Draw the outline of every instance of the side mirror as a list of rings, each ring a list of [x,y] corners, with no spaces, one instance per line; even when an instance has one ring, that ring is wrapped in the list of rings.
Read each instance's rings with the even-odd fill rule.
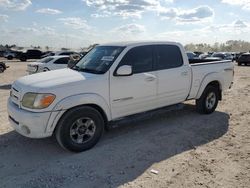
[[[128,65],[124,65],[120,67],[119,67],[116,72],[115,75],[116,76],[131,76],[132,74],[132,66]]]

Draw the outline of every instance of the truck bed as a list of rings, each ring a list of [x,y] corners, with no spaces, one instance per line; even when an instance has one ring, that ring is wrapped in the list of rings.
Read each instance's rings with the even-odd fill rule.
[[[231,60],[211,61],[205,61],[199,60],[201,61],[195,61],[197,62],[189,65],[191,65],[192,73],[192,84],[190,92],[189,99],[197,98],[197,93],[198,93],[203,90],[202,85],[204,81],[208,78],[212,78],[221,82],[221,89],[222,91],[229,88],[231,84],[231,82],[233,78],[233,72],[234,66],[232,61]]]

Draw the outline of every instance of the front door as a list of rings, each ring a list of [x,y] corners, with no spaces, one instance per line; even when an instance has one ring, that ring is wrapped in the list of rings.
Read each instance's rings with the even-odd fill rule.
[[[110,86],[110,100],[112,112],[112,117],[113,119],[125,116],[132,114],[149,110],[155,107],[156,101],[157,78],[154,70],[153,69],[153,53],[152,46],[141,46],[139,47],[135,47],[129,50],[124,56],[119,64],[117,68],[123,65],[131,65],[133,70],[133,75],[129,76],[113,76],[113,73],[111,73]]]

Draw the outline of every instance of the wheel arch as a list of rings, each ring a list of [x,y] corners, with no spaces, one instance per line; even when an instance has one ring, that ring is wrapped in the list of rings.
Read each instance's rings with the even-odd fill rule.
[[[212,86],[218,88],[219,92],[219,100],[223,99],[222,98],[223,82],[224,84],[222,77],[217,73],[211,73],[213,74],[208,74],[203,80],[199,89],[196,97],[194,98],[198,99],[200,98],[203,92],[207,86]]]
[[[111,119],[111,113],[108,105],[102,97],[98,95],[90,94],[86,94],[82,95],[79,95],[68,97],[58,102],[53,109],[53,111],[48,122],[46,129],[47,132],[54,132],[57,125],[61,118],[69,111],[73,109],[78,108],[84,106],[88,106],[93,108],[99,112],[102,116],[105,124],[105,127],[108,126],[108,123]]]

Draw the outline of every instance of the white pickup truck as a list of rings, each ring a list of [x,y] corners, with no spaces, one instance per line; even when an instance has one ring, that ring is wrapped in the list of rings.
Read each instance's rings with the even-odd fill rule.
[[[188,58],[182,45],[178,43],[168,42],[128,42],[126,43],[115,43],[97,46],[84,57],[79,62],[73,69],[64,69],[41,73],[22,77],[14,82],[11,89],[11,93],[8,102],[8,108],[9,120],[16,131],[27,137],[34,138],[41,138],[55,135],[60,145],[65,148],[72,151],[79,152],[92,148],[99,140],[103,132],[105,127],[109,126],[112,121],[134,114],[147,111],[193,99],[196,100],[197,110],[201,113],[208,114],[213,112],[217,106],[218,101],[222,99],[222,91],[231,87],[234,73],[234,64],[230,61],[220,61],[201,63],[189,64]]]

